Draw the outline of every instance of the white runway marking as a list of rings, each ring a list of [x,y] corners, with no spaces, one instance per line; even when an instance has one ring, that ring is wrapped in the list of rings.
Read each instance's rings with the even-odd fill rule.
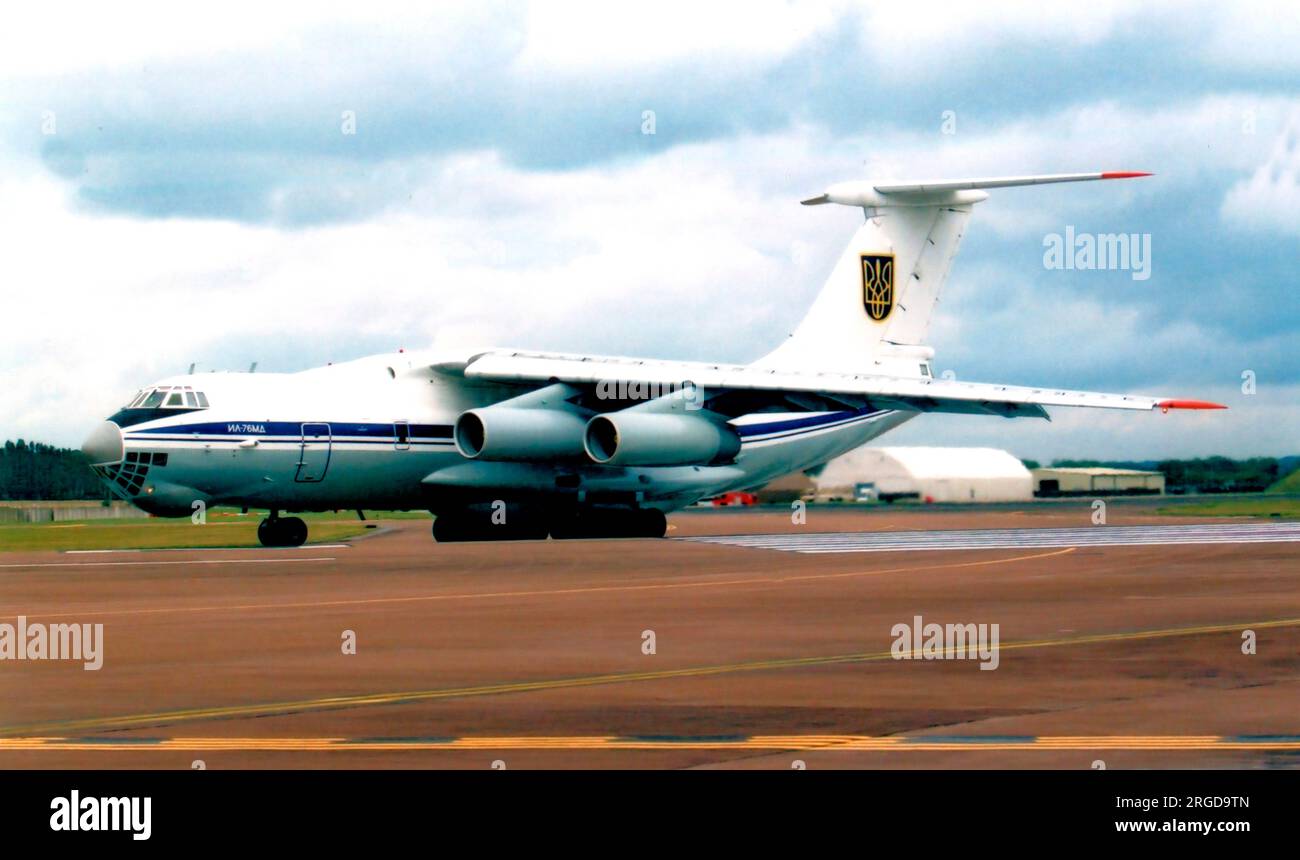
[[[683,537],[675,540],[802,553],[846,553],[1109,546],[1148,546],[1300,542],[1300,522],[1270,523],[1116,526],[1100,526],[1073,528],[1046,528],[846,533],[802,533]]]
[[[0,569],[24,569],[66,567],[110,567],[133,566],[257,564],[325,562],[338,560],[334,557],[315,557],[309,558],[241,559],[207,559],[164,561],[152,561],[148,560],[111,562],[45,562],[0,564]]]
[[[173,552],[229,552],[234,551],[257,552],[274,551],[278,552],[289,551],[308,551],[322,549],[329,549],[350,548],[349,544],[308,544],[298,547],[181,547],[159,548],[118,549],[74,550],[64,550],[64,554],[75,555],[136,553]]]

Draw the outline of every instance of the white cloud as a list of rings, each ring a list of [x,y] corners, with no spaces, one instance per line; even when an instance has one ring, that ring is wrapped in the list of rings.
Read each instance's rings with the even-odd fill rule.
[[[994,4],[976,4],[951,0],[920,0],[904,3],[879,2],[871,4],[864,20],[863,40],[886,61],[885,67],[893,77],[914,73],[932,77],[942,74],[948,64],[973,58],[1011,44],[1052,42],[1059,45],[1093,45],[1111,33],[1124,20],[1149,13],[1121,0],[1103,0],[1072,8],[1029,0],[1011,0]]]
[[[1284,131],[1276,137],[1273,150],[1269,156],[1249,177],[1234,184],[1226,195],[1220,210],[1222,218],[1229,228],[1273,232],[1300,237],[1300,111],[1297,111]]]
[[[577,2],[547,2],[530,4],[527,13],[527,42],[518,60],[521,72],[543,74],[548,71],[589,72],[598,69],[629,69],[691,61],[707,56],[719,61],[768,60],[788,55],[815,34],[829,29],[851,3],[793,2],[786,0],[752,0],[742,3],[702,3],[691,0],[658,0],[654,3],[624,4],[584,0]]]
[[[1300,37],[1300,10],[1292,0],[1243,0],[1229,4],[1215,2],[1204,5],[1195,11],[1206,13],[1209,19],[1203,53],[1207,61],[1217,65],[1256,71],[1276,72],[1283,69],[1300,69],[1300,53],[1295,49]]]
[[[219,5],[183,7],[165,0],[142,0],[125,6],[55,0],[38,4],[25,4],[7,9],[5,25],[0,31],[0,78],[60,75],[91,69],[122,70],[176,60],[258,53],[293,54],[307,38],[335,37],[341,59],[365,46],[364,37],[383,33],[404,38],[410,45],[439,46],[464,29],[468,22],[483,17],[481,4],[439,4],[433,13],[427,4],[373,0],[362,4],[331,0],[309,3],[266,3],[253,0],[230,0]],[[495,4],[506,9],[518,4]]]
[[[235,0],[211,7],[182,8],[162,0],[144,0],[123,7],[55,0],[13,8],[0,32],[0,78],[62,75],[91,69],[122,70],[182,60],[270,53],[289,61],[309,43],[322,41],[334,46],[339,65],[360,68],[381,65],[436,67],[454,57],[472,62],[475,46],[464,41],[468,35],[483,43],[494,38],[510,47],[519,70],[525,74],[617,72],[708,59],[721,70],[737,62],[778,61],[849,21],[890,75],[940,73],[946,65],[1017,46],[1093,46],[1119,34],[1149,35],[1150,40],[1192,48],[1207,62],[1231,68],[1274,69],[1296,65],[1300,16],[1287,0],[1245,0],[1232,4],[1162,0],[1137,5],[1121,0],[1099,0],[1072,8],[1026,0],[977,5],[959,0],[870,0],[760,0],[702,3],[691,0],[669,0],[632,6],[589,0],[505,0],[445,2],[432,6],[407,0],[375,0],[362,4],[334,0],[280,4]]]

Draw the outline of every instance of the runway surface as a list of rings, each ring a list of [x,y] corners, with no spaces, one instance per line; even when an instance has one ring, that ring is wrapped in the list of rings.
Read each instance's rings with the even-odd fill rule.
[[[688,537],[683,539],[705,543],[803,553],[847,553],[936,550],[1009,549],[1028,547],[1074,547],[1157,546],[1300,542],[1300,523],[1276,523],[1109,526],[1103,525],[1079,528],[997,529],[902,532],[866,534],[802,533]]]
[[[0,767],[367,767],[872,767],[1184,767],[1294,767],[1300,758],[1300,553],[1294,524],[1168,520],[1141,506],[1111,506],[1111,526],[1090,526],[1091,509],[1084,503],[1006,510],[864,512],[810,508],[807,525],[792,525],[788,511],[689,513],[673,517],[671,536],[689,539],[434,545],[421,521],[404,521],[349,544],[287,550],[0,554],[0,622],[104,624],[104,665],[96,672],[69,661],[0,661]],[[935,624],[998,624],[998,668],[982,671],[978,660],[930,659],[898,644],[892,628],[920,616]],[[869,545],[872,553],[807,551],[826,546]],[[1161,543],[1113,543],[1127,533]],[[342,653],[347,636],[355,636],[356,654]],[[773,543],[796,552],[754,552]]]

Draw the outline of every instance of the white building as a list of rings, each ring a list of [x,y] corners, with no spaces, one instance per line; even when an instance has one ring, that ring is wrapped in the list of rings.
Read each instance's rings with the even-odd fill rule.
[[[868,447],[857,449],[829,462],[816,480],[816,497],[821,500],[844,500],[879,498],[883,500],[908,499],[937,502],[985,502],[1029,500],[1033,498],[1034,478],[1020,460],[1005,451],[988,448],[894,447]]]

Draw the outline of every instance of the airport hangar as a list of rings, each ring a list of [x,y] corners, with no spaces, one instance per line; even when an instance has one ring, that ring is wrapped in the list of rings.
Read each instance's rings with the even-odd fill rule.
[[[1034,495],[1045,497],[1079,495],[1165,495],[1165,477],[1161,472],[1101,467],[1044,467],[1032,470]]]
[[[813,480],[815,499],[846,501],[876,499],[887,501],[910,499],[940,503],[1025,501],[1033,498],[1034,478],[1021,461],[1006,451],[989,448],[922,447],[885,446],[859,448],[830,462]]]

